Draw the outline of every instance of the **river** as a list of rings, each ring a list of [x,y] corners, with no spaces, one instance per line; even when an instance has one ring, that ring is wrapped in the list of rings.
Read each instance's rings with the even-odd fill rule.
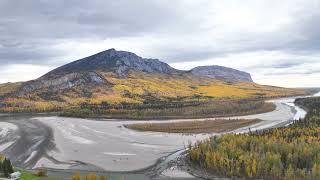
[[[191,142],[204,139],[217,134],[176,134],[152,132],[140,132],[128,129],[123,126],[126,124],[137,123],[137,121],[113,120],[105,120],[101,121],[88,119],[70,118],[54,116],[12,116],[4,115],[0,117],[0,151],[7,155],[12,161],[14,165],[28,169],[33,169],[39,167],[44,167],[49,168],[51,174],[65,177],[69,177],[74,171],[79,170],[83,172],[89,171],[99,172],[114,179],[119,179],[122,175],[125,179],[136,180],[150,179],[150,174],[149,170],[157,171],[154,175],[159,175],[155,178],[164,179],[168,176],[178,176],[184,179],[194,179],[188,173],[180,171],[165,164],[173,158]],[[295,98],[281,98],[269,101],[276,105],[276,110],[271,112],[246,116],[230,117],[231,118],[259,119],[264,120],[259,123],[232,131],[232,133],[243,133],[249,130],[256,130],[288,125],[294,120],[305,117],[306,112],[293,104]],[[180,121],[182,120],[153,120],[151,121],[138,121],[138,123],[151,122],[159,123]],[[214,120],[214,118],[198,119],[199,120]],[[191,119],[185,119],[182,121],[191,121]]]

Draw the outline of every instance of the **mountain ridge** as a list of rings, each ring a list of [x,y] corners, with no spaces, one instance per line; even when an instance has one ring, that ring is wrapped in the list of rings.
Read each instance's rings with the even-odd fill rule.
[[[249,73],[221,66],[203,66],[194,68],[188,71],[179,70],[172,67],[168,64],[157,59],[143,58],[131,52],[123,51],[118,51],[112,48],[78,60],[59,67],[34,80],[26,82],[18,91],[11,94],[11,96],[23,96],[33,91],[40,89],[48,88],[53,91],[68,89],[78,85],[99,85],[104,84],[113,85],[109,82],[101,74],[101,72],[112,72],[119,78],[126,78],[130,70],[148,73],[156,73],[170,75],[191,75],[200,76],[226,81],[235,82],[239,81],[248,82],[253,82]]]
[[[107,70],[116,70],[117,75],[120,77],[126,77],[126,71],[130,68],[135,70],[147,72],[152,73],[165,73],[169,74],[173,73],[177,73],[180,71],[173,68],[167,64],[157,59],[143,58],[139,56],[134,53],[125,51],[118,51],[113,48],[106,50],[84,58],[80,59],[59,67],[55,69],[44,75],[45,76],[49,76],[53,74],[58,74],[65,73],[77,71],[84,71]]]
[[[195,75],[204,76],[211,78],[224,80],[229,81],[236,81],[253,82],[251,75],[249,73],[235,69],[227,67],[215,65],[210,65],[212,66],[199,66],[194,68],[190,70],[191,73]]]
[[[56,74],[64,74],[77,72],[92,71],[101,70],[106,71],[110,71],[115,70],[115,72],[118,76],[123,78],[126,76],[126,72],[130,69],[151,73],[177,74],[186,73],[190,72],[195,75],[199,76],[203,76],[216,79],[235,81],[240,81],[253,82],[249,73],[227,67],[215,65],[201,66],[196,67],[190,70],[185,71],[176,69],[172,67],[168,64],[157,59],[147,58],[143,58],[139,56],[134,53],[126,51],[118,51],[113,48],[106,50],[84,58],[80,59],[59,67],[47,73],[42,77],[53,76]],[[209,73],[208,75],[203,73],[200,73],[206,71]],[[229,71],[233,74],[228,74]]]

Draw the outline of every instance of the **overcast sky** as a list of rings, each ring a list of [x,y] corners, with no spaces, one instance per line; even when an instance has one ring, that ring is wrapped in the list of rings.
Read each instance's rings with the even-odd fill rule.
[[[0,0],[0,83],[29,80],[40,76],[54,68],[77,59],[111,48],[130,51],[143,57],[157,58],[179,69],[189,69],[201,65],[222,65],[246,71],[252,74],[254,80],[258,83],[289,87],[320,87],[320,0],[314,0],[180,0],[73,0]]]

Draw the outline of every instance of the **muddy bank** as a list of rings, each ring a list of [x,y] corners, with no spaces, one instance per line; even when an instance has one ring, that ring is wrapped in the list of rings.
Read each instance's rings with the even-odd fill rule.
[[[46,152],[52,150],[54,147],[52,129],[39,121],[30,119],[32,117],[10,117],[6,116],[1,118],[1,123],[5,122],[10,124],[16,127],[15,132],[10,132],[4,137],[1,138],[6,140],[12,142],[7,148],[3,149],[2,153],[9,157],[13,164],[23,168],[27,168],[35,164],[42,156],[46,155]]]
[[[57,117],[48,117],[44,118],[35,118],[53,129],[57,151],[50,151],[49,155],[61,161],[77,161],[94,164],[95,166],[107,171],[135,171],[152,165],[160,158],[169,154],[177,149],[184,148],[189,142],[193,142],[199,139],[208,137],[210,135],[188,135],[163,133],[141,132],[137,132],[123,127],[124,124],[131,123],[131,121],[109,122],[85,120],[84,119]],[[34,167],[38,167],[42,164],[46,164],[46,167],[64,169],[83,169],[79,167],[57,164],[49,159],[43,157]],[[83,167],[85,169],[88,167]]]

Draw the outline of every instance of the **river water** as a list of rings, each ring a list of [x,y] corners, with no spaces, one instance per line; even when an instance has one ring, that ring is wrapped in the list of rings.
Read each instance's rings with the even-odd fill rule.
[[[204,139],[217,134],[176,134],[152,132],[140,132],[124,128],[125,124],[137,123],[137,121],[102,121],[74,118],[69,118],[53,116],[0,116],[0,151],[9,156],[15,165],[28,169],[33,169],[39,167],[46,167],[51,169],[49,172],[53,174],[65,177],[69,177],[71,173],[77,170],[100,172],[114,179],[119,179],[122,175],[125,179],[136,180],[150,179],[146,175],[145,171],[165,157],[172,158],[177,156],[168,156],[173,152],[184,149],[189,143]],[[249,130],[256,130],[288,125],[294,120],[305,117],[306,112],[293,104],[295,98],[281,98],[269,101],[276,105],[276,110],[271,112],[247,116],[231,117],[229,118],[240,118],[253,119],[257,118],[264,121],[244,128],[237,129],[231,133],[243,133]],[[150,122],[155,122],[157,123],[181,121],[179,120],[159,120],[155,121],[138,121],[139,123]],[[170,175],[166,166],[162,165],[158,170]],[[187,180],[188,174],[182,173]],[[197,119],[199,120],[209,120],[208,119]]]

